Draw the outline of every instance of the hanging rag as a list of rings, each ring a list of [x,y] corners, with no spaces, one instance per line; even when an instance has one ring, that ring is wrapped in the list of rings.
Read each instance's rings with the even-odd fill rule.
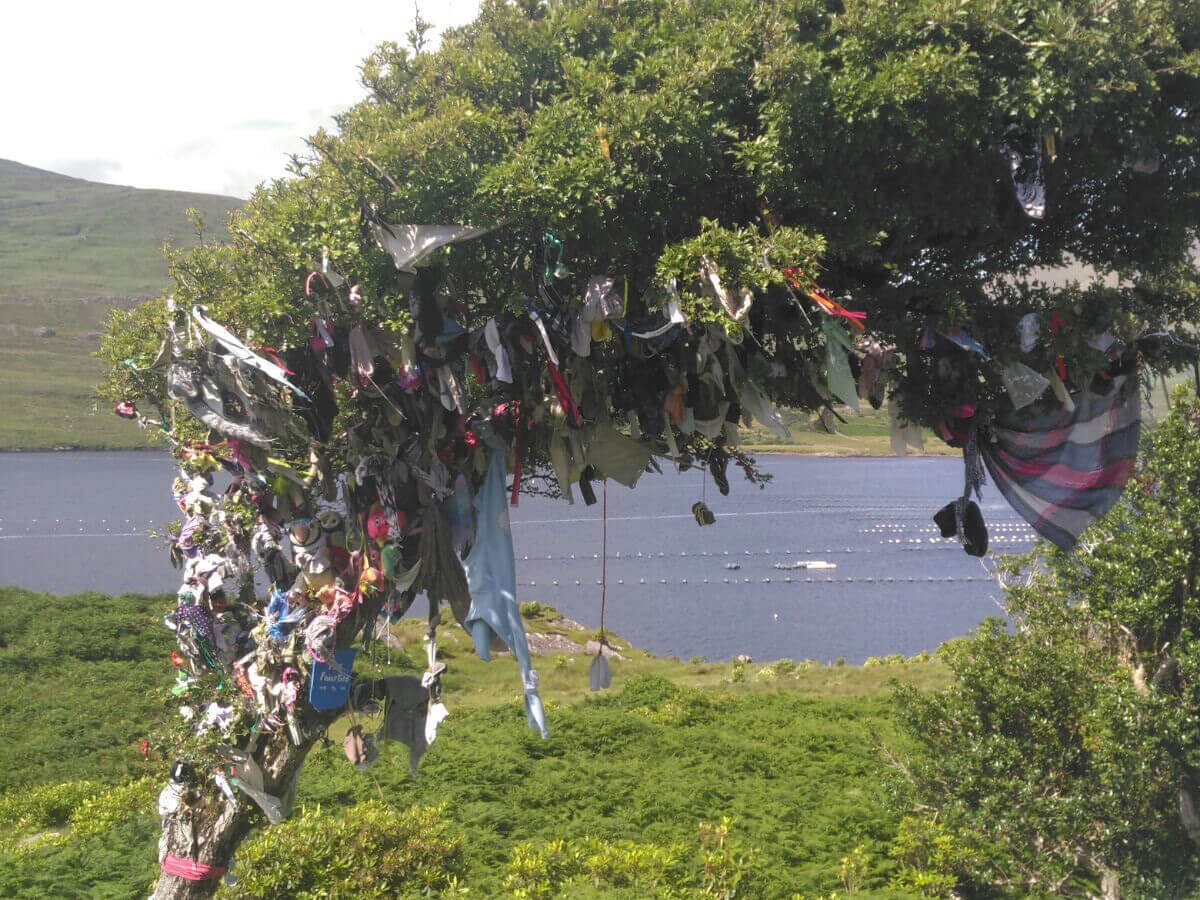
[[[1137,378],[1128,373],[1114,376],[1101,391],[1090,387],[1076,395],[1072,411],[1053,401],[1042,401],[999,418],[990,431],[990,440],[981,441],[980,450],[992,479],[1013,508],[1041,535],[1064,550],[1071,550],[1084,530],[1116,503],[1135,467],[1141,422]]]
[[[820,322],[826,345],[826,371],[828,388],[832,395],[849,406],[857,413],[860,409],[857,393],[857,387],[849,366],[848,356],[853,350],[853,343],[847,333],[833,318],[823,317]]]
[[[899,401],[894,395],[888,402],[891,448],[896,456],[906,456],[910,451],[918,453],[924,452],[923,435],[919,426],[910,422],[904,422],[901,418]]]
[[[239,440],[264,448],[270,446],[270,439],[260,430],[251,424],[234,421],[227,416],[218,387],[194,365],[177,360],[169,368],[167,380],[168,396],[184,403],[190,413],[206,426],[228,438]]]
[[[1015,409],[1019,410],[1036,401],[1050,385],[1050,381],[1040,374],[1023,363],[1015,362],[1001,368],[1000,373],[1002,381]]]
[[[375,370],[374,363],[374,358],[378,355],[373,342],[363,323],[359,323],[351,331],[348,338],[348,342],[351,360],[351,370],[358,385],[364,388],[370,384]]]
[[[716,262],[704,255],[701,259],[700,278],[702,291],[713,300],[717,301],[719,307],[733,320],[740,323],[746,319],[750,311],[754,298],[753,293],[746,288],[742,288],[735,302],[733,292],[723,287]]]
[[[982,344],[974,338],[963,327],[957,327],[943,332],[943,336],[959,347],[970,352],[974,352],[986,360],[990,358],[986,350]]]
[[[461,225],[433,225],[391,224],[375,216],[371,224],[374,235],[381,248],[391,256],[396,267],[400,271],[413,272],[426,261],[431,254],[442,247],[479,237],[487,232],[486,228]]]
[[[621,433],[607,420],[597,422],[587,449],[587,462],[604,477],[609,478],[627,487],[634,487],[650,462],[651,452],[648,445],[635,440]]]
[[[500,637],[513,653],[522,672],[527,723],[545,738],[548,734],[543,706],[538,690],[537,674],[533,667],[522,618],[516,599],[516,571],[509,516],[505,500],[506,467],[504,446],[488,425],[480,428],[480,435],[490,450],[487,474],[475,501],[477,516],[476,541],[464,563],[471,597],[470,611],[463,623],[472,636],[478,656],[485,661],[490,660],[490,647],[493,637]]]
[[[310,399],[307,394],[288,380],[286,371],[278,365],[256,354],[223,326],[208,318],[206,307],[198,305],[192,309],[192,317],[201,328],[218,341],[241,363],[258,370],[268,377],[291,390],[298,396],[306,400]]]
[[[590,278],[587,286],[581,318],[590,323],[620,317],[623,313],[623,300],[615,288],[615,279],[609,276],[595,275]]]
[[[387,698],[385,709],[385,722],[380,737],[401,742],[409,748],[409,769],[412,776],[416,776],[420,760],[432,742],[428,736],[426,727],[429,708],[429,691],[418,676],[389,676],[376,683]]]
[[[592,692],[596,692],[609,688],[612,682],[612,674],[610,665],[604,653],[602,647],[593,660],[589,668],[589,687]]]
[[[1021,317],[1018,323],[1019,346],[1023,353],[1029,353],[1035,348],[1040,331],[1040,324],[1036,313],[1027,313]]]
[[[495,360],[496,366],[495,377],[499,381],[511,384],[513,380],[513,374],[510,359],[506,348],[501,341],[498,326],[494,317],[487,321],[484,332],[486,343]]]
[[[739,393],[739,400],[743,413],[753,418],[779,438],[785,440],[791,440],[791,434],[784,421],[781,413],[766,397],[758,386],[751,381],[746,380]]]
[[[673,282],[667,289],[668,297],[665,310],[666,322],[657,328],[644,332],[630,332],[633,337],[644,339],[653,339],[664,335],[677,325],[685,325],[687,320],[681,309],[681,301]]]
[[[1029,219],[1043,220],[1046,210],[1046,187],[1043,166],[1043,142],[1037,133],[1023,130],[1015,123],[1007,129],[1001,145],[1001,150],[1009,166],[1015,197]]]

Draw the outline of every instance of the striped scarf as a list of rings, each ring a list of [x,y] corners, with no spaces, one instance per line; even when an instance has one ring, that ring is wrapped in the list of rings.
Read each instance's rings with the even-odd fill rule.
[[[1055,402],[1039,403],[1014,412],[989,429],[988,439],[980,441],[980,450],[992,479],[1013,508],[1042,536],[1067,552],[1072,549],[1083,531],[1116,503],[1134,470],[1140,435],[1140,411],[1136,375],[1113,376],[1102,393],[1087,387],[1075,397],[1075,410],[1070,412]]]

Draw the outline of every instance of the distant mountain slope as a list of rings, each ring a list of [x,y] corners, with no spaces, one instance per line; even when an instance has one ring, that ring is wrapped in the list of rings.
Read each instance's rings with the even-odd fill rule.
[[[0,399],[0,448],[51,446],[140,446],[139,434],[106,410],[94,416],[90,398],[102,368],[89,355],[98,345],[98,333],[109,310],[161,292],[168,284],[163,244],[190,245],[197,239],[183,211],[192,206],[201,212],[214,239],[224,239],[227,213],[242,204],[237,198],[99,184],[0,159]]]
[[[196,239],[183,211],[193,206],[202,213],[215,236],[224,237],[227,212],[243,203],[235,198],[204,194],[140,189],[95,183],[42,170],[0,159],[0,257],[4,262],[4,276],[0,283],[0,299],[78,300],[86,297],[120,295],[128,296],[158,292],[166,282],[166,270],[161,251],[164,242],[189,245]]]

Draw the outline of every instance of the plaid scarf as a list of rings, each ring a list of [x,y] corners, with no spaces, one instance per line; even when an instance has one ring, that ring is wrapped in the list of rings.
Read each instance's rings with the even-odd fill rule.
[[[994,482],[1011,505],[1039,534],[1065,551],[1072,549],[1083,531],[1117,502],[1134,470],[1140,435],[1140,411],[1136,377],[1121,375],[1112,378],[1103,393],[1086,388],[1075,397],[1075,409],[1072,413],[1056,403],[1038,403],[1013,413],[989,429],[988,440],[981,440],[979,449]]]

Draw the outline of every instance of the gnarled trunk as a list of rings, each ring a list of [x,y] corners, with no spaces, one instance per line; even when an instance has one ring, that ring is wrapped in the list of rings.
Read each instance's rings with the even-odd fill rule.
[[[262,806],[247,792],[232,786],[228,779],[223,786],[212,777],[205,777],[197,784],[184,787],[183,802],[164,816],[158,854],[161,867],[168,855],[184,862],[183,866],[193,878],[162,871],[151,900],[176,900],[212,897],[219,883],[221,874],[230,866],[237,848],[260,816],[254,811]],[[303,764],[312,747],[344,709],[317,712],[303,698],[290,714],[291,727],[281,726],[269,734],[257,734],[243,750],[229,752],[246,755],[261,770],[262,786],[276,821],[288,815]],[[360,603],[355,614],[338,625],[337,638],[340,646],[347,646],[367,622],[374,625],[380,605],[378,598]],[[244,779],[236,770],[229,774]],[[217,867],[221,872],[213,872],[206,867]],[[231,768],[238,770],[236,761]]]

